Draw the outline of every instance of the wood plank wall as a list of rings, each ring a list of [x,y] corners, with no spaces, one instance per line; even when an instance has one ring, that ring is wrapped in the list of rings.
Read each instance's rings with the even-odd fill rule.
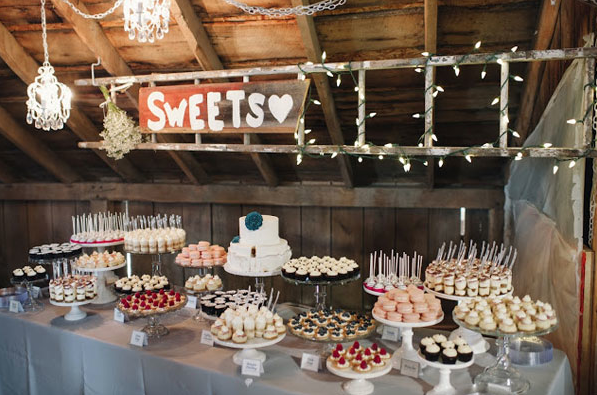
[[[434,256],[443,241],[458,241],[460,229],[460,209],[419,209],[259,206],[212,204],[193,204],[129,202],[130,215],[166,213],[183,215],[183,227],[187,232],[187,242],[206,240],[227,247],[232,237],[238,234],[238,217],[254,210],[280,217],[280,236],[288,240],[294,256],[329,255],[336,257],[345,256],[356,260],[361,264],[363,276],[368,276],[368,261],[370,252],[382,249],[387,252],[393,249],[411,254],[415,251],[424,255],[425,260]],[[45,243],[66,241],[72,232],[71,215],[87,213],[94,204],[87,201],[0,201],[0,286],[7,286],[13,269],[26,265],[28,247]],[[361,282],[356,282],[345,286],[333,288],[328,296],[333,306],[358,309],[371,307],[375,299],[361,291]],[[310,305],[314,304],[312,287],[299,287],[284,283],[281,278],[266,279],[266,289],[273,287],[281,292],[281,301],[301,302]],[[489,210],[467,210],[465,239],[488,240]],[[173,257],[166,257],[163,272],[176,284],[182,284],[185,278],[193,274],[193,269],[183,269],[173,264]],[[249,287],[254,279],[231,276],[218,269],[224,279],[226,288]],[[133,272],[139,274],[150,273],[150,257],[133,256]],[[115,210],[125,210],[122,202],[113,202],[107,206]]]

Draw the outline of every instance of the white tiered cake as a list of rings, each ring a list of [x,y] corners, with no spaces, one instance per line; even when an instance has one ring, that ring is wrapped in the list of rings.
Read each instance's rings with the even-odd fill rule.
[[[281,266],[291,258],[292,252],[286,240],[279,237],[279,222],[278,217],[252,212],[246,216],[241,217],[239,221],[240,237],[235,237],[229,245],[226,268],[232,272],[249,274],[256,273],[271,273],[280,270]]]

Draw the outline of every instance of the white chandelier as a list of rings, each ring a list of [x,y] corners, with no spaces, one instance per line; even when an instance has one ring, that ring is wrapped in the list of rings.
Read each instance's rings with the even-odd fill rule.
[[[77,14],[86,19],[102,19],[111,14],[121,5],[123,5],[124,25],[124,30],[129,33],[129,39],[133,40],[137,38],[139,42],[154,42],[155,39],[162,39],[169,30],[170,6],[170,0],[116,0],[113,6],[104,12],[96,14],[88,14],[83,12],[68,0],[62,0]]]
[[[129,33],[129,39],[134,40],[136,35],[139,42],[148,42],[153,43],[155,39],[162,39],[169,29],[170,7],[170,0],[124,0],[123,8],[124,20],[124,30]]]
[[[36,128],[46,130],[57,130],[62,129],[70,115],[72,94],[70,89],[65,85],[59,82],[54,75],[54,69],[49,62],[46,27],[45,0],[41,0],[41,11],[42,35],[44,54],[44,61],[42,65],[38,70],[39,75],[35,79],[28,87],[27,113],[26,120],[28,124],[34,123]]]

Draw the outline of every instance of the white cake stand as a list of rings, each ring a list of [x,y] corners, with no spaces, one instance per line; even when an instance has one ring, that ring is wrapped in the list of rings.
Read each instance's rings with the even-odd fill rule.
[[[489,350],[490,346],[480,333],[468,329],[460,325],[459,328],[451,332],[449,339],[452,340],[460,336],[465,339],[473,351],[474,354],[481,354],[486,352]],[[425,291],[441,299],[455,301],[459,303],[472,300],[475,297],[464,296],[448,295],[444,293],[435,291],[430,289],[425,286]],[[509,293],[496,296],[498,298],[502,298],[513,293],[510,291]]]
[[[264,281],[264,277],[272,277],[281,275],[281,270],[279,269],[275,271],[267,272],[247,272],[239,271],[232,269],[227,263],[223,267],[226,272],[233,275],[244,277],[255,277],[255,286],[257,292],[264,293],[265,286]]]
[[[340,377],[350,379],[352,380],[342,384],[343,389],[350,395],[367,395],[373,393],[374,389],[374,384],[367,380],[383,376],[390,372],[392,368],[392,363],[387,363],[383,368],[378,368],[366,373],[361,373],[353,371],[351,368],[343,370],[335,367],[331,361],[327,360],[326,365],[327,369],[333,374]]]
[[[71,239],[70,242],[87,248],[102,248],[114,246],[123,245],[124,243],[124,238],[122,239],[118,239],[113,241],[105,242],[88,242],[90,243],[85,242],[75,241]]]
[[[102,304],[114,302],[118,297],[106,284],[107,276],[108,272],[113,271],[126,266],[126,261],[125,261],[119,265],[110,267],[102,268],[90,268],[74,266],[78,272],[93,273],[97,278],[97,294],[96,298],[91,302],[94,304]]]
[[[79,306],[85,305],[90,303],[94,301],[93,299],[82,301],[68,302],[57,302],[51,299],[49,300],[52,305],[63,307],[71,307],[71,309],[65,316],[64,314],[64,319],[68,321],[75,321],[80,320],[86,317],[87,313],[79,308]]]
[[[242,365],[244,359],[254,359],[258,360],[263,364],[266,359],[266,353],[256,350],[259,348],[269,347],[278,343],[286,337],[286,333],[282,334],[274,339],[268,340],[261,338],[255,338],[241,344],[230,341],[223,341],[214,336],[214,343],[226,347],[236,349],[242,350],[234,354],[233,360],[236,365]]]
[[[417,354],[420,363],[424,363],[429,367],[439,369],[440,377],[438,384],[432,389],[425,394],[430,395],[452,395],[457,393],[456,389],[451,385],[450,378],[451,373],[453,370],[464,369],[472,366],[474,362],[474,358],[467,362],[456,361],[456,364],[445,364],[437,362],[428,361],[418,353]]]
[[[363,281],[363,291],[366,293],[375,296],[379,296],[377,297],[384,295],[387,291],[382,292],[378,292],[373,290],[371,290],[365,287],[365,283]]]
[[[392,364],[395,369],[400,370],[401,366],[401,359],[404,358],[413,361],[417,361],[418,357],[418,353],[412,346],[413,328],[429,327],[439,323],[444,319],[444,315],[433,321],[413,323],[396,322],[381,318],[372,313],[373,318],[382,324],[394,327],[401,328],[401,347],[397,350],[395,352],[392,358]]]

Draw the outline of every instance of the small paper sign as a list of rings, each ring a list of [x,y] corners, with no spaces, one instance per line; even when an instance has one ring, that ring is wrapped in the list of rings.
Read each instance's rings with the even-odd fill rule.
[[[208,330],[203,330],[202,333],[201,340],[201,344],[203,344],[213,347],[214,343],[214,339],[212,333]]]
[[[133,331],[131,336],[130,343],[130,344],[135,346],[142,347],[149,344],[148,343],[147,336],[145,332],[139,331]]]
[[[11,300],[10,303],[9,307],[9,311],[15,313],[19,313],[24,311],[22,306],[20,302],[17,300]]]
[[[387,326],[389,325],[384,325],[382,335],[382,340],[387,340],[397,342],[399,338],[399,328],[393,327]]]
[[[125,317],[123,313],[119,310],[116,308],[114,308],[114,320],[118,322],[123,323],[125,322]]]
[[[37,286],[33,286],[32,289],[32,297],[37,299],[38,298],[40,297],[41,292],[41,288]]]
[[[261,361],[256,359],[243,359],[242,364],[241,374],[244,375],[256,377],[260,377],[260,376],[263,371],[263,369]]]
[[[307,353],[303,353],[302,355],[301,364],[301,369],[305,370],[309,370],[314,372],[318,372],[320,368],[320,357],[316,355]]]
[[[195,296],[189,296],[191,295],[187,296],[188,299],[185,307],[188,308],[192,309],[196,309],[197,303],[197,297]]]
[[[417,362],[402,358],[401,361],[401,366],[400,370],[401,374],[407,376],[415,378],[419,378],[420,364]]]

